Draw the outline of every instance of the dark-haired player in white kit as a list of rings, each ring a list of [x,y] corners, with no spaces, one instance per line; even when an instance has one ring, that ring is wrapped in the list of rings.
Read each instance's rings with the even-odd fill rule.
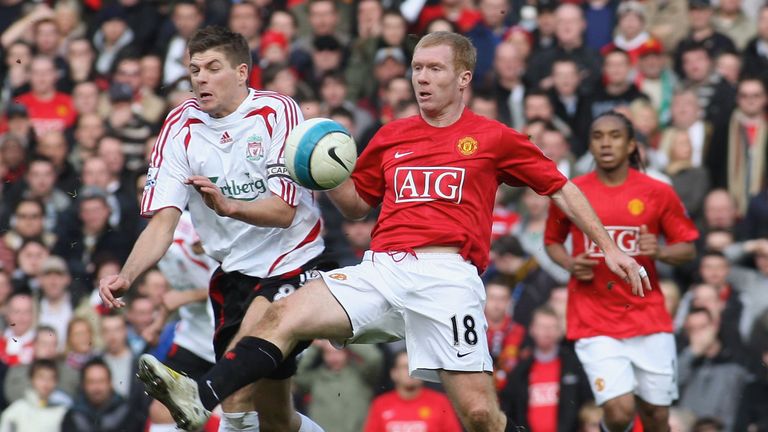
[[[283,152],[284,142],[292,128],[304,120],[297,104],[291,98],[272,92],[255,91],[246,86],[252,59],[245,38],[222,27],[207,27],[195,33],[188,45],[190,60],[189,70],[195,97],[184,102],[167,116],[154,148],[141,204],[142,215],[153,217],[141,234],[120,274],[105,278],[99,283],[103,302],[114,307],[123,307],[122,301],[115,298],[131,285],[135,278],[159,260],[169,247],[182,210],[188,207],[206,253],[221,264],[211,278],[209,290],[215,321],[214,347],[217,358],[221,358],[262,315],[272,300],[290,295],[304,282],[324,249],[319,211],[310,192],[294,183],[285,173]],[[220,431],[287,431],[316,432],[321,430],[315,423],[293,411],[289,378],[296,372],[295,356],[290,355],[264,380],[255,383],[242,383],[248,387],[221,400],[224,411]]]
[[[483,312],[485,293],[479,274],[487,265],[491,234],[491,215],[497,187],[501,182],[517,186],[528,185],[541,194],[550,196],[605,252],[607,263],[614,272],[630,281],[638,296],[643,292],[639,265],[615,245],[578,189],[559,173],[554,163],[524,136],[497,122],[475,115],[464,106],[462,98],[471,81],[477,53],[467,38],[454,33],[436,32],[423,37],[416,47],[412,62],[414,88],[421,115],[390,122],[379,131],[362,154],[351,180],[328,194],[345,216],[357,220],[381,204],[381,213],[372,236],[371,248],[359,265],[326,272],[293,295],[272,303],[262,320],[198,382],[177,375],[148,355],[141,356],[139,367],[148,392],[172,409],[178,424],[196,426],[205,421],[209,410],[243,383],[269,375],[300,341],[319,337],[343,343],[369,343],[405,337],[412,376],[428,380],[441,380],[464,426],[471,431],[503,431],[506,421],[499,409],[491,374],[493,366],[484,334],[487,327]]]

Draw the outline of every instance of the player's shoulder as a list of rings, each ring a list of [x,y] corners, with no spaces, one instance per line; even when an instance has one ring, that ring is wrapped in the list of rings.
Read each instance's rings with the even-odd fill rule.
[[[180,119],[199,117],[202,112],[199,104],[196,98],[188,98],[171,110],[166,117],[166,123],[176,122]]]
[[[261,107],[268,106],[274,109],[285,109],[289,107],[292,109],[298,105],[294,99],[289,96],[274,91],[258,90],[252,90],[249,96],[248,105],[255,107]]]
[[[644,189],[658,193],[675,193],[672,185],[643,172],[632,169],[631,170],[633,177],[632,185],[641,185],[643,189]]]
[[[600,182],[595,171],[593,171],[575,177],[570,179],[571,182],[577,186],[582,186],[597,182]]]
[[[416,130],[425,129],[429,126],[422,121],[420,115],[414,115],[407,117],[393,120],[383,125],[377,132],[379,134],[386,134],[390,135],[397,134],[401,134],[409,130]]]

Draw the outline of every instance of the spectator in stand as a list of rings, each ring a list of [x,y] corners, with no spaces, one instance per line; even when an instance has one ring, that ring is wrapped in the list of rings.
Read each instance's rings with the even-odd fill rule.
[[[760,359],[760,366],[756,372],[757,375],[754,380],[747,385],[740,400],[736,422],[733,429],[737,431],[750,431],[754,430],[759,431],[768,430],[768,412],[765,408],[768,404],[768,345],[766,340],[759,341],[764,345],[757,351]]]
[[[681,51],[683,85],[697,93],[698,99],[698,104],[705,112],[705,119],[714,125],[719,127],[727,122],[735,105],[736,89],[715,73],[712,58],[708,49],[703,44],[691,44]]]
[[[542,88],[547,89],[552,86],[551,73],[555,60],[569,58],[575,61],[579,66],[583,87],[586,92],[590,93],[599,87],[601,65],[602,61],[598,52],[585,45],[583,35],[586,25],[582,10],[574,4],[561,4],[555,13],[557,44],[550,48],[534,53],[529,61],[529,66],[526,73],[526,82],[530,85],[537,85]]]
[[[39,313],[38,325],[46,325],[55,329],[56,334],[66,334],[67,325],[74,315],[74,305],[82,294],[74,286],[65,261],[60,257],[53,255],[47,258],[42,266],[41,273],[38,279],[40,284]],[[58,351],[63,353],[65,342],[62,338],[59,342]]]
[[[745,215],[749,198],[767,187],[768,169],[768,122],[765,110],[768,99],[765,85],[759,78],[744,78],[738,83],[737,105],[730,118],[727,128],[720,128],[710,153],[713,159],[720,161],[717,170],[712,172],[713,184],[717,187],[726,187],[735,200],[739,214]]]
[[[299,361],[298,371],[293,381],[300,393],[309,396],[311,402],[308,408],[309,416],[319,425],[325,429],[341,432],[356,432],[361,430],[365,421],[365,416],[374,392],[374,386],[379,378],[383,357],[382,352],[375,345],[351,345],[340,350],[335,348],[326,340],[316,340]]]
[[[768,308],[768,260],[768,239],[762,238],[734,244],[726,248],[724,252],[726,256],[733,265],[729,275],[729,280],[740,293],[744,304],[743,314],[747,315],[749,326],[743,334],[750,335],[755,322]],[[753,258],[754,269],[741,264],[749,258]]]
[[[68,91],[72,91],[75,85],[80,83],[92,81],[96,79],[95,63],[96,55],[94,48],[89,40],[84,37],[78,37],[69,42],[67,48],[67,59],[69,67],[67,72],[68,86]]]
[[[43,263],[50,253],[49,249],[39,240],[35,239],[29,239],[24,242],[17,252],[16,259],[16,268],[12,274],[12,281],[14,288],[14,292],[27,293],[37,292],[39,289],[39,282],[37,278],[40,274]]]
[[[81,172],[83,168],[85,160],[96,156],[98,141],[105,133],[106,129],[104,120],[96,113],[80,114],[74,132],[75,144],[69,155],[68,160],[70,164],[74,167],[76,171]]]
[[[356,141],[360,140],[363,131],[367,130],[373,123],[373,119],[369,112],[360,108],[348,99],[348,89],[346,79],[343,73],[334,70],[325,72],[320,81],[319,94],[324,106],[327,117],[335,108],[343,108],[349,111],[353,115],[354,123],[356,127],[357,133],[352,134]]]
[[[543,131],[539,140],[538,145],[542,150],[546,156],[553,160],[557,165],[559,171],[566,177],[570,179],[576,176],[575,158],[571,152],[570,145],[562,132],[551,126],[547,126]]]
[[[58,335],[52,327],[40,326],[37,330],[34,342],[34,359],[32,363],[41,360],[48,360],[54,362],[58,373],[58,382],[57,387],[50,396],[51,402],[70,406],[79,384],[79,374],[66,364],[65,360],[58,355]],[[19,364],[9,369],[3,383],[3,390],[6,400],[10,402],[23,398],[30,387],[30,364]]]
[[[131,91],[131,108],[134,113],[140,113],[140,117],[151,124],[156,125],[162,121],[166,111],[166,102],[154,93],[153,87],[146,87],[142,82],[141,71],[142,73],[142,59],[129,53],[118,58],[115,63],[113,73],[113,85],[119,83],[128,85]],[[109,101],[105,95],[101,102],[102,107],[109,105]],[[111,92],[107,95],[112,99],[113,95]],[[109,110],[105,112],[102,108],[102,112],[109,114]],[[135,140],[139,137],[133,137]]]
[[[734,87],[738,85],[740,78],[742,67],[742,60],[739,54],[734,52],[723,52],[718,55],[715,60],[715,64],[716,72]]]
[[[514,128],[522,128],[526,122],[526,115],[524,107],[525,87],[522,80],[525,69],[524,61],[514,44],[504,42],[496,46],[493,64],[493,70],[492,81],[484,86],[490,91],[495,93],[498,107],[498,120]]]
[[[55,187],[59,190],[72,194],[77,188],[79,184],[78,174],[66,158],[69,152],[69,146],[64,132],[54,131],[49,131],[39,136],[36,148],[36,154],[49,160],[53,165],[55,172]]]
[[[768,225],[764,221],[768,220],[768,186],[762,191],[750,200],[744,222],[744,232],[746,238],[768,238]]]
[[[92,81],[85,81],[75,85],[72,92],[72,102],[76,112],[81,116],[87,114],[98,114],[100,89],[96,83]]]
[[[123,231],[127,233],[133,233],[135,229],[138,211],[138,207],[135,198],[130,195],[127,191],[111,188],[120,184],[112,182],[108,167],[104,159],[95,156],[85,160],[82,170],[82,178],[83,188],[95,187],[107,192],[107,201],[110,207],[110,215],[109,222],[112,227]]]
[[[697,94],[691,89],[682,89],[675,92],[671,101],[671,125],[662,132],[659,144],[659,154],[666,159],[673,141],[678,131],[687,133],[692,147],[691,162],[692,166],[699,167],[715,168],[714,158],[710,156],[710,150],[712,146],[713,134],[713,127],[711,123],[704,119],[704,111],[698,104]],[[669,160],[663,160],[659,167],[664,168]]]
[[[33,49],[31,45],[21,40],[18,40],[9,45],[6,50],[3,72],[3,77],[0,83],[0,102],[4,106],[11,104],[12,99],[20,95],[29,91],[29,69],[33,53]]]
[[[100,357],[108,365],[111,375],[112,387],[115,393],[122,397],[137,411],[146,410],[149,404],[147,399],[143,392],[143,388],[136,377],[137,369],[136,357],[128,345],[126,320],[121,314],[113,312],[103,316],[101,320],[101,334],[104,344],[104,349]]]
[[[554,109],[546,91],[540,89],[538,90],[531,90],[526,93],[524,101],[524,108],[525,118],[528,125],[537,120],[543,121],[542,126],[548,122],[555,128],[563,133],[566,137],[570,138],[573,134],[567,123],[555,115]],[[536,142],[534,139],[532,142]]]
[[[499,279],[486,283],[486,303],[484,309],[485,316],[488,322],[487,336],[489,349],[494,363],[494,379],[497,391],[501,391],[506,384],[510,374],[521,360],[526,358],[530,353],[524,346],[526,339],[526,328],[513,320],[512,312],[514,304],[512,300],[512,288]]]
[[[58,371],[54,361],[47,359],[34,360],[29,369],[29,377],[32,387],[26,390],[25,397],[14,402],[0,415],[0,431],[6,432],[28,432],[51,431],[59,430],[62,421],[67,410],[65,406],[59,405],[51,398],[58,383]]]
[[[558,1],[548,0],[537,1],[535,18],[536,22],[533,34],[534,41],[533,48],[536,51],[541,51],[554,46],[557,42],[555,34],[556,24],[555,12],[558,5]],[[593,45],[589,34],[588,33],[585,40],[587,45],[594,49],[598,49],[604,45],[608,41],[602,43],[598,42]]]
[[[460,0],[441,0],[435,4],[427,4],[421,10],[415,23],[415,29],[420,33],[425,33],[429,26],[434,22],[440,19],[443,19],[456,26],[456,31],[464,34],[468,32],[478,24],[482,19],[482,15],[473,7],[472,3],[468,3]]]
[[[119,395],[114,390],[111,383],[111,373],[106,363],[98,357],[84,364],[81,373],[81,380],[82,390],[74,405],[65,415],[61,428],[61,432],[137,432],[142,431],[146,417],[145,413],[135,412],[129,404]]]
[[[677,78],[668,63],[668,58],[664,54],[661,44],[654,39],[647,39],[637,50],[637,68],[634,82],[640,91],[647,95],[658,114],[660,123],[666,124],[670,121],[673,90],[677,84]]]
[[[75,124],[76,113],[70,96],[64,93],[58,92],[56,88],[56,69],[53,58],[37,55],[32,59],[30,67],[30,91],[18,97],[16,102],[26,106],[29,112],[29,117],[35,132],[38,137],[52,131],[61,132]]]
[[[413,378],[409,374],[407,352],[400,351],[395,354],[393,365],[389,375],[394,384],[394,389],[375,398],[371,404],[364,427],[362,432],[387,432],[403,430],[425,432],[460,432],[462,429],[455,412],[448,399],[445,395],[434,390],[424,388],[423,381]]]
[[[474,73],[475,87],[488,81],[487,75],[492,71],[494,60],[491,54],[495,52],[497,46],[502,42],[502,38],[509,27],[506,22],[508,16],[510,11],[510,4],[505,0],[481,0],[479,3],[479,9],[482,19],[470,30],[465,35],[472,41],[478,52],[477,61]]]
[[[591,116],[595,118],[606,112],[613,110],[618,107],[623,106],[628,106],[637,99],[649,99],[646,95],[642,93],[632,81],[631,76],[631,60],[629,54],[625,51],[617,49],[605,53],[603,68],[604,85],[599,87],[594,93],[592,100]]]
[[[718,324],[708,309],[693,307],[686,318],[685,331],[691,344],[678,355],[678,362],[680,395],[679,406],[691,410],[698,416],[708,416],[715,417],[725,425],[724,431],[734,431],[733,426],[741,393],[749,378],[747,370],[735,361],[731,353],[723,349],[723,344],[718,335]]]
[[[520,362],[510,376],[507,384],[500,396],[502,409],[508,417],[508,431],[511,426],[534,432],[543,431],[559,432],[575,431],[578,426],[580,408],[593,399],[588,379],[576,355],[568,346],[563,344],[564,335],[557,315],[554,310],[546,305],[535,309],[529,331],[533,342],[532,355]]]
[[[692,156],[693,148],[690,137],[685,130],[674,130],[674,134],[666,157],[669,161],[664,171],[671,179],[673,187],[688,211],[689,216],[695,221],[700,220],[702,213],[703,202],[710,185],[710,176],[706,168],[693,166]]]
[[[73,370],[80,371],[85,363],[92,359],[95,355],[95,345],[94,341],[95,337],[93,327],[90,321],[84,318],[76,317],[68,322],[66,337],[66,343],[67,349],[65,355],[66,365]]]
[[[715,230],[724,230],[732,232],[736,240],[742,240],[742,236],[738,227],[739,215],[735,200],[726,189],[717,188],[710,191],[705,198],[704,203],[702,228],[706,231]]]
[[[556,117],[562,119],[568,126],[573,133],[571,140],[571,149],[575,157],[581,157],[587,150],[586,138],[592,119],[592,107],[591,96],[584,93],[581,89],[581,79],[577,63],[573,59],[556,60],[552,67],[553,86],[549,91],[550,100]]]
[[[349,21],[345,21],[342,17],[346,15],[347,11],[346,6],[335,0],[309,0],[305,3],[306,7],[308,22],[308,28],[302,33],[306,34],[297,41],[297,45],[307,52],[311,52],[316,38],[321,37],[333,37],[338,41],[342,48],[347,48],[350,43],[349,30],[348,32]],[[342,12],[341,8],[345,8]]]
[[[617,10],[618,20],[617,33],[611,43],[602,48],[602,52],[605,53],[619,49],[625,51],[629,55],[631,66],[636,65],[645,44],[649,42],[654,43],[655,41],[646,29],[646,13],[645,6],[639,1],[630,0],[621,3]]]
[[[12,133],[7,133],[0,136],[0,159],[4,168],[4,172],[0,179],[3,189],[8,188],[22,179],[27,168],[26,151],[26,140]],[[15,106],[23,108],[20,104]]]
[[[717,8],[712,19],[715,30],[730,38],[740,52],[744,49],[750,40],[755,36],[757,27],[755,22],[743,12],[743,0],[720,0]]]
[[[106,120],[107,133],[120,140],[122,144],[122,149],[125,159],[125,169],[130,173],[136,173],[144,169],[144,150],[145,142],[152,134],[152,128],[148,121],[136,112],[132,106],[134,96],[134,92],[130,85],[125,83],[116,82],[111,85],[109,90],[110,110]]]
[[[34,340],[36,332],[36,320],[34,308],[34,301],[31,295],[26,293],[15,293],[8,300],[8,305],[7,314],[5,320],[8,325],[0,339],[0,359],[5,365],[12,367],[21,364],[28,364],[32,361],[34,353]]]
[[[193,0],[182,0],[174,3],[172,7],[171,20],[175,32],[168,38],[159,37],[158,41],[157,52],[164,52],[163,81],[164,85],[172,88],[183,82],[188,74],[186,67],[186,46],[189,39],[203,24],[204,16],[203,5]],[[182,88],[187,89],[189,85],[182,85]]]
[[[48,247],[52,247],[55,242],[55,235],[44,228],[44,222],[45,208],[40,200],[32,198],[24,198],[18,202],[14,211],[10,217],[9,230],[2,235],[0,243],[0,253],[2,257],[3,269],[7,272],[12,273],[16,267],[15,256],[20,248],[26,241],[34,239],[42,241]]]
[[[743,73],[749,76],[758,76],[764,79],[768,76],[768,50],[765,49],[768,47],[768,5],[761,6],[757,15],[757,34],[747,45],[743,53]]]
[[[138,356],[146,351],[149,347],[148,341],[143,337],[144,331],[154,322],[155,309],[156,305],[149,296],[137,293],[129,298],[125,317],[127,324],[127,339],[130,349],[134,356]]]
[[[679,72],[683,70],[680,63],[682,54],[692,46],[701,46],[713,57],[724,51],[735,51],[736,47],[732,40],[727,36],[717,31],[715,27],[713,18],[714,10],[711,0],[689,0],[688,17],[690,26],[688,36],[678,43],[675,53],[676,67]]]

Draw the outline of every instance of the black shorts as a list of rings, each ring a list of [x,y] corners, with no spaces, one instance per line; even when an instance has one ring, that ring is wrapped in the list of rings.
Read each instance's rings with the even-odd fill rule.
[[[180,372],[193,379],[197,380],[208,372],[214,365],[214,364],[207,361],[188,350],[180,346],[173,344],[166,357],[164,364],[174,370]]]
[[[315,269],[322,270],[336,268],[334,263],[320,262],[316,258],[297,270],[282,275],[266,278],[253,277],[237,272],[226,273],[220,267],[216,269],[211,278],[209,293],[211,299],[214,317],[215,329],[213,339],[215,355],[217,360],[223,356],[228,346],[238,331],[246,312],[253,301],[258,297],[263,297],[272,302],[292,293],[310,279],[310,275]],[[287,379],[295,374],[297,365],[296,356],[304,350],[312,341],[299,343],[296,348],[272,374],[266,377],[272,379]]]

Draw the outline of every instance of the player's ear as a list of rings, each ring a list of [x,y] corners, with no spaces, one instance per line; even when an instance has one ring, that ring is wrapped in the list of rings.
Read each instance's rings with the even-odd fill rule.
[[[237,70],[238,74],[238,83],[243,85],[247,85],[247,82],[250,74],[249,73],[249,69],[247,64],[243,63],[242,63],[238,66]]]
[[[459,82],[459,85],[462,89],[467,87],[471,81],[472,77],[472,72],[468,70],[467,70],[460,73],[458,78]]]

